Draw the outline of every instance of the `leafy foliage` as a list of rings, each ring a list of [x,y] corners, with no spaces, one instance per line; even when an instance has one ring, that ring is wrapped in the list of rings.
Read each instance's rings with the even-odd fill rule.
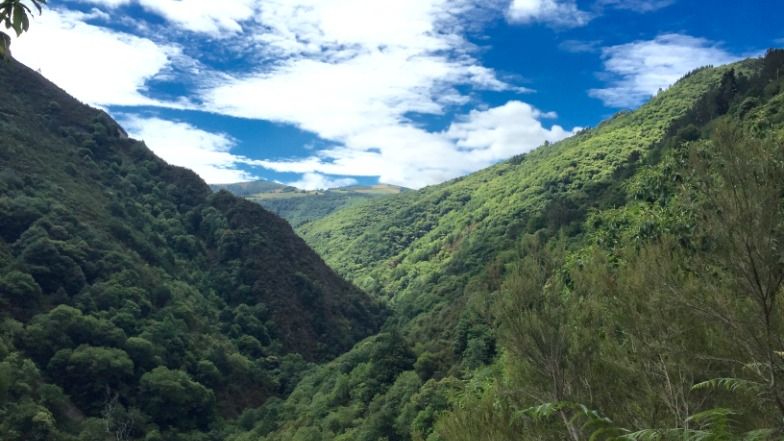
[[[192,172],[165,164],[100,111],[84,106],[19,63],[0,63],[0,130],[0,356],[0,440],[144,439],[189,439],[224,438],[232,421],[245,410],[286,395],[312,363],[329,360],[378,330],[384,311],[359,290],[335,274],[293,231],[285,221],[255,205],[224,192],[214,193]]]
[[[238,196],[244,197],[259,204],[287,220],[293,227],[298,228],[307,223],[324,217],[338,210],[363,202],[408,191],[408,189],[391,185],[381,184],[370,186],[352,186],[323,190],[307,191],[267,181],[253,181],[244,183],[217,185],[210,186],[215,190],[224,189]]]
[[[3,0],[0,3],[0,23],[7,29],[13,29],[16,35],[19,36],[24,32],[28,31],[29,27],[29,16],[34,11],[22,0]],[[0,31],[0,56],[7,57],[10,44],[10,37],[6,34]],[[30,2],[40,15],[42,11],[42,5],[46,4],[48,0],[30,0]]]
[[[347,372],[356,392],[369,383],[375,340],[369,340],[303,379],[287,400],[264,412],[277,414],[273,424],[264,419],[237,439],[383,439],[449,441],[656,439],[777,439],[782,418],[776,404],[781,357],[777,355],[781,309],[777,298],[781,181],[778,177],[784,122],[778,117],[784,89],[773,65],[781,66],[781,51],[772,51],[764,57],[729,66],[697,70],[635,112],[622,113],[594,129],[466,177],[434,187],[349,207],[301,226],[299,231],[338,271],[394,309],[387,325],[404,339],[418,361],[366,395],[338,394],[337,379]],[[732,204],[731,190],[743,182],[742,205]],[[755,265],[765,282],[757,286],[747,283]],[[751,245],[753,259],[746,258],[736,244]],[[739,385],[733,390],[711,388],[711,378],[714,385]],[[396,403],[395,411],[380,403]]]
[[[0,436],[4,439],[149,439],[469,441],[780,439],[784,430],[782,332],[782,196],[784,192],[784,80],[777,74],[784,65],[784,51],[771,51],[763,58],[722,67],[697,70],[635,112],[626,112],[574,137],[446,184],[353,205],[301,225],[300,232],[339,272],[389,306],[391,314],[376,336],[384,310],[325,266],[280,218],[224,192],[213,193],[192,173],[163,164],[101,113],[79,105],[16,63],[0,69],[3,82],[0,161],[0,306]]]

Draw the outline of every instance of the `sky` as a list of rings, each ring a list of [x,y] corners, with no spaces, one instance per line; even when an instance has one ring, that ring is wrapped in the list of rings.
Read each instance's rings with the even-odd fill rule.
[[[81,101],[109,112],[134,138],[141,139],[160,157],[172,164],[191,168],[210,184],[267,179],[307,189],[383,183],[419,188],[459,177],[595,125],[622,109],[633,109],[698,66],[723,64],[764,53],[767,48],[784,46],[784,0],[715,1],[711,0],[96,0],[55,0],[34,20],[29,31],[11,44],[15,58],[35,69]]]

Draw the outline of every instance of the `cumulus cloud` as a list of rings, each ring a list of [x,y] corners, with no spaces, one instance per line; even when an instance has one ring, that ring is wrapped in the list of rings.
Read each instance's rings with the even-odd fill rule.
[[[469,103],[471,98],[458,90],[465,85],[473,89],[504,90],[522,93],[528,90],[501,80],[493,70],[483,66],[473,55],[474,48],[462,36],[462,23],[457,17],[471,9],[471,1],[423,0],[403,0],[376,2],[340,0],[270,0],[261,4],[258,20],[265,26],[255,38],[264,54],[279,59],[273,66],[267,65],[250,74],[233,75],[205,88],[201,95],[206,108],[237,117],[269,120],[295,125],[337,145],[304,160],[283,161],[276,159],[259,160],[256,164],[277,171],[359,176],[379,176],[383,182],[416,187],[436,183],[476,169],[489,163],[480,154],[475,160],[467,157],[457,137],[426,130],[412,120],[411,115],[444,115],[455,106]],[[541,127],[536,116],[518,122]]]
[[[89,24],[87,21],[97,15],[78,12],[51,9],[34,18],[35,32],[27,33],[13,42],[12,51],[16,59],[37,70],[68,92],[81,100],[94,105],[152,105],[157,103],[144,95],[145,83],[160,73],[179,55],[181,49],[172,45],[159,45],[148,39]]]
[[[540,22],[559,27],[578,27],[586,25],[592,18],[591,14],[580,9],[575,0],[513,0],[509,7],[507,14],[509,21],[516,23],[527,23]]]
[[[557,125],[547,128],[542,125],[541,120],[557,117],[555,113],[543,113],[530,105],[519,101],[510,101],[504,105],[482,111],[475,110],[460,121],[452,124],[445,135],[453,140],[470,163],[488,165],[498,160],[529,151],[545,142],[556,142],[574,134],[579,128],[568,131]]]
[[[305,190],[322,190],[348,186],[357,184],[357,180],[350,178],[333,178],[317,173],[305,173],[301,179],[287,184]]]
[[[609,87],[589,90],[590,95],[601,100],[609,107],[633,107],[639,105],[661,89],[667,88],[691,70],[707,65],[718,65],[732,62],[741,58],[722,49],[719,44],[705,39],[682,34],[663,34],[652,40],[639,41],[603,48],[605,77],[609,78]]]
[[[144,141],[155,154],[170,164],[190,168],[198,174],[207,182],[213,184],[241,182],[256,179],[252,174],[238,168],[239,164],[248,163],[248,158],[232,154],[229,150],[235,145],[236,141],[226,134],[208,132],[195,127],[187,123],[172,121],[154,117],[148,118],[131,115],[125,115],[119,120],[131,136]]]
[[[324,150],[308,158],[285,161],[253,161],[254,164],[281,172],[310,173],[357,176],[379,176],[382,182],[416,188],[450,179],[482,168],[517,154],[527,152],[547,141],[555,142],[571,135],[578,129],[566,130],[557,125],[547,128],[541,123],[542,119],[555,118],[554,114],[541,112],[528,104],[518,101],[510,101],[504,105],[480,111],[475,110],[460,118],[444,131],[433,133],[411,127],[401,126],[384,127],[369,133],[352,140],[355,144]],[[402,146],[395,140],[401,138],[413,141]],[[388,140],[380,144],[368,142],[377,139]]]
[[[335,181],[330,176],[377,176],[383,182],[415,187],[437,183],[473,171],[544,142],[565,137],[571,132],[556,125],[546,129],[542,122],[549,116],[512,97],[509,104],[485,111],[472,111],[450,123],[456,110],[477,106],[476,92],[486,90],[520,94],[531,91],[506,80],[478,59],[478,49],[464,37],[492,10],[502,15],[508,0],[227,0],[219,4],[198,0],[71,0],[95,5],[102,13],[52,12],[51,23],[36,26],[40,42],[24,52],[52,62],[41,70],[80,99],[99,105],[147,105],[181,107],[243,118],[284,123],[314,134],[327,146],[307,158],[264,157],[260,149],[253,160],[230,153],[231,141],[224,135],[207,133],[185,123],[154,119],[125,118],[131,132],[145,139],[167,161],[192,168],[210,182],[248,179],[241,164],[261,166],[274,171],[309,174],[297,182],[304,186],[318,186]],[[111,29],[121,8],[136,5],[167,20],[167,27],[144,21],[121,25],[141,36],[134,36]],[[198,58],[206,44],[242,53],[242,63],[224,62],[219,48],[202,64],[183,54]],[[173,102],[154,101],[145,96],[167,96],[182,90],[189,100]],[[176,87],[150,94],[144,88],[162,81],[175,82]],[[446,128],[436,130],[422,123],[430,117],[440,118]],[[70,41],[66,47],[57,47],[55,57],[43,42]],[[179,47],[155,44],[161,35],[179,42]],[[59,35],[45,34],[43,27],[58,29]],[[190,148],[182,139],[195,144]]]

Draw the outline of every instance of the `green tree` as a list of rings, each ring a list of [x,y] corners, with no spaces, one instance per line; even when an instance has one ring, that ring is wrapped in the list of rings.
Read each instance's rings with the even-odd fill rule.
[[[107,392],[124,389],[133,376],[134,366],[126,352],[120,349],[82,345],[74,350],[66,349],[57,352],[48,364],[47,370],[53,378],[57,378],[72,398],[81,408],[95,412],[100,411],[111,397]]]
[[[31,3],[33,7],[38,10],[39,15],[42,11],[42,5],[46,4],[47,0],[30,0],[26,2],[22,0],[3,0],[0,4],[0,22],[4,25],[6,29],[13,29],[17,36],[29,30],[29,17],[32,13],[31,8],[25,3]],[[10,43],[10,37],[6,34],[0,31],[0,55],[7,56]]]
[[[699,209],[698,224],[707,252],[698,254],[691,267],[704,276],[701,280],[705,287],[705,295],[695,307],[696,311],[722,323],[730,330],[735,344],[734,361],[746,367],[743,371],[750,381],[757,383],[762,398],[778,411],[780,422],[784,416],[784,325],[784,307],[780,298],[784,283],[784,206],[781,199],[784,194],[784,145],[771,138],[757,139],[735,123],[727,122],[718,126],[712,139],[710,151],[694,153],[696,175],[694,193]]]
[[[205,428],[211,419],[213,411],[215,398],[213,392],[194,380],[185,372],[178,370],[173,370],[163,367],[158,367],[143,375],[140,382],[140,393],[143,409],[151,416],[155,422],[164,427],[176,426],[181,429],[196,428]]]
[[[17,271],[10,271],[0,277],[0,305],[4,305],[11,310],[20,314],[32,310],[39,306],[41,301],[41,290],[39,286],[30,274],[24,273]]]

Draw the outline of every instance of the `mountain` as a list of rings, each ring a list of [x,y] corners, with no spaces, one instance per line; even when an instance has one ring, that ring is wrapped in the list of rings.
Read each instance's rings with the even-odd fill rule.
[[[297,188],[270,181],[261,180],[228,184],[211,184],[210,186],[213,191],[225,190],[237,196],[246,197],[258,194],[281,193],[298,192]]]
[[[453,441],[685,439],[781,439],[784,410],[784,358],[784,311],[779,296],[784,278],[782,194],[784,186],[784,51],[772,50],[764,57],[730,65],[697,69],[635,111],[621,112],[597,127],[465,177],[435,186],[349,207],[300,226],[298,231],[338,272],[390,306],[392,313],[382,332],[305,376],[286,400],[267,404],[255,415],[256,423],[232,440],[404,440]]]
[[[213,192],[192,172],[165,164],[98,110],[82,105],[16,61],[0,67],[0,439],[307,441],[433,441],[782,439],[784,415],[784,250],[784,50],[770,50],[763,58],[695,70],[637,110],[620,113],[596,127],[465,177],[431,187],[356,203],[300,225],[298,231],[338,273],[332,271],[279,216],[225,191]]]
[[[223,191],[215,193],[191,171],[165,164],[140,142],[131,139],[104,112],[83,105],[26,67],[12,60],[0,64],[0,410],[0,440],[221,439],[228,424],[245,410],[286,395],[311,363],[326,361],[351,348],[356,341],[376,332],[384,319],[384,309],[354,286],[335,274],[279,217],[254,204]]]
[[[262,180],[242,183],[212,185],[213,190],[226,190],[236,195],[258,203],[287,220],[293,227],[298,228],[304,224],[326,216],[337,210],[362,202],[382,197],[407,192],[411,190],[401,187],[387,184],[378,184],[370,186],[355,185],[324,190],[307,191],[268,181]]]

